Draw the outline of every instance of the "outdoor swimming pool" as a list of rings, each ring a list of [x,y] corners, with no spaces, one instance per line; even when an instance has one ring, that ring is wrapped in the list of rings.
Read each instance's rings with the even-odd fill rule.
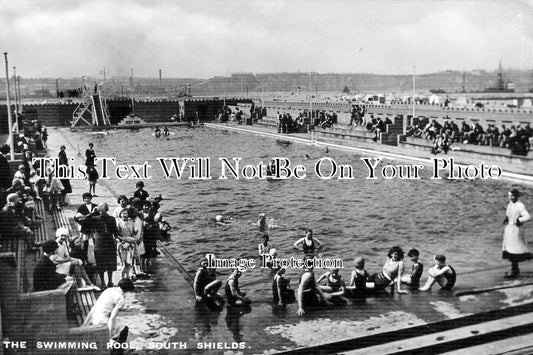
[[[159,193],[163,195],[162,212],[173,227],[171,248],[180,262],[193,274],[202,255],[211,252],[222,258],[257,257],[257,246],[260,242],[255,224],[259,213],[263,212],[278,226],[269,230],[272,244],[284,258],[299,253],[291,247],[293,242],[304,235],[304,228],[312,228],[317,238],[324,242],[323,257],[342,258],[350,270],[354,256],[361,255],[367,259],[367,268],[370,272],[378,270],[391,246],[399,245],[406,251],[414,247],[420,250],[422,262],[428,263],[435,253],[444,253],[460,273],[501,264],[501,233],[510,182],[493,180],[454,181],[429,179],[429,172],[422,171],[420,180],[383,179],[367,180],[368,170],[358,156],[351,153],[333,150],[326,153],[324,148],[246,134],[206,128],[190,129],[179,128],[169,139],[155,139],[147,129],[134,132],[120,129],[113,134],[98,136],[84,136],[78,141],[82,153],[89,141],[94,142],[97,156],[117,157],[117,164],[141,164],[147,161],[151,166],[152,178],[145,180],[146,190],[153,196]],[[307,168],[307,176],[299,180],[293,178],[281,181],[234,179],[227,168],[228,180],[219,179],[222,164],[218,157],[243,158],[239,165],[266,163],[273,157],[287,157],[293,165],[302,164]],[[186,168],[181,179],[166,179],[157,157],[201,157],[210,159],[211,180],[192,180]],[[354,180],[322,180],[313,171],[316,160],[327,156],[337,163],[354,166]],[[135,189],[135,180],[112,178],[106,182],[118,193],[130,196]],[[230,226],[216,226],[215,216],[219,214],[233,218],[235,222]],[[242,285],[255,282],[260,270],[244,274]],[[532,194],[531,187],[519,187],[523,193],[522,201],[528,206],[528,199]],[[407,164],[402,162],[386,160],[382,163]],[[257,285],[256,292],[264,291],[263,285]],[[323,165],[327,174],[327,161]]]
[[[507,265],[501,258],[501,240],[508,190],[513,184],[504,180],[447,181],[430,179],[424,169],[419,180],[380,179],[366,180],[368,172],[358,155],[316,146],[209,128],[174,128],[175,135],[167,139],[155,139],[147,128],[138,132],[119,130],[107,135],[83,135],[73,132],[65,132],[71,142],[78,142],[82,153],[90,141],[94,143],[97,156],[115,157],[119,164],[150,164],[152,178],[145,180],[146,190],[152,195],[163,194],[162,212],[173,227],[169,249],[193,276],[201,258],[210,251],[220,258],[257,258],[257,246],[260,242],[255,224],[259,213],[264,212],[278,227],[269,229],[272,245],[278,250],[280,257],[301,256],[291,245],[304,235],[304,228],[313,228],[316,237],[324,243],[323,257],[344,259],[345,267],[340,274],[349,279],[353,257],[363,255],[367,260],[366,269],[371,273],[380,270],[390,246],[400,245],[405,252],[414,247],[420,250],[422,263],[428,267],[435,252],[445,254],[460,275],[466,272]],[[296,305],[291,305],[285,314],[271,308],[270,272],[256,268],[244,273],[239,284],[253,300],[252,314],[234,317],[228,312],[209,314],[198,312],[190,300],[171,299],[159,300],[166,293],[157,290],[177,287],[168,277],[147,296],[160,305],[157,311],[167,321],[165,326],[178,328],[172,340],[197,339],[208,341],[235,340],[250,343],[256,351],[294,345],[295,341],[303,345],[329,341],[326,329],[346,329],[346,337],[353,337],[357,329],[394,327],[395,322],[413,324],[421,321],[403,312],[387,314],[385,323],[382,319],[380,301],[390,305],[390,300],[374,299],[363,307],[352,307],[326,310],[307,315],[304,323],[297,323],[291,328],[284,325],[295,321]],[[280,181],[220,179],[221,171],[219,157],[240,157],[245,164],[266,163],[273,156],[290,158],[291,165],[303,164],[308,173],[305,178]],[[196,157],[211,158],[211,180],[166,179],[157,161],[157,157]],[[312,172],[315,161],[327,156],[339,163],[355,167],[353,180],[321,180]],[[111,178],[106,183],[119,194],[133,195],[136,181]],[[214,217],[219,214],[234,218],[232,226],[217,226]],[[518,186],[523,193],[522,201],[530,207],[532,187]],[[296,289],[299,270],[288,270],[292,286]],[[307,337],[312,326],[325,332]],[[229,270],[221,270],[218,277],[225,283]],[[385,160],[385,164],[405,164],[409,162]],[[317,277],[325,270],[315,270]]]

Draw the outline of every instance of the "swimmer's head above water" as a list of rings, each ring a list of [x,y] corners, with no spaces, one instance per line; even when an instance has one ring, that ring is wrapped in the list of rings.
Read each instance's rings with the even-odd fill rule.
[[[225,216],[221,215],[216,215],[215,218],[216,222],[219,223],[229,223],[233,222],[233,217],[226,218]]]
[[[362,269],[364,269],[365,265],[365,259],[363,257],[359,257],[354,259],[354,264],[355,268]]]

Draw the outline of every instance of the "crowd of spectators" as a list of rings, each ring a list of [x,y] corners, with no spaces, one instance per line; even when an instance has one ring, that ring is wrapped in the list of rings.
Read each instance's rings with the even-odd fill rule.
[[[379,138],[379,134],[386,131],[386,126],[393,123],[390,119],[389,117],[386,117],[384,121],[381,117],[376,118],[372,115],[370,115],[370,117],[368,121],[365,126],[368,132],[374,133],[375,135],[376,136],[372,139],[377,142]]]
[[[140,180],[136,185],[137,189],[131,197],[120,195],[117,201],[119,205],[113,212],[108,212],[108,207],[106,203],[94,204],[90,193],[84,193],[82,197],[84,203],[78,209],[74,218],[81,226],[81,236],[73,236],[69,246],[69,251],[71,255],[81,260],[92,283],[97,284],[102,288],[112,287],[112,274],[118,267],[122,278],[138,279],[149,277],[150,267],[150,260],[159,254],[156,248],[156,240],[169,238],[170,226],[163,217],[160,211],[161,194],[152,199],[144,189],[144,183]],[[120,267],[117,263],[117,256],[120,261]],[[106,224],[108,227],[102,228],[102,224]],[[107,284],[104,279],[107,272]],[[89,247],[93,244],[94,248]]]
[[[41,137],[46,130],[35,120],[29,120],[19,117],[19,128],[20,134],[14,136],[14,152],[22,154],[23,158],[16,171],[11,168],[8,161],[10,146],[6,144],[0,148],[0,223],[2,236],[8,238],[24,238],[29,249],[35,249],[39,246],[35,242],[35,232],[42,222],[42,217],[36,213],[34,200],[41,200],[39,191],[42,190],[39,180],[37,166],[31,165],[35,153],[34,149],[43,148]]]
[[[367,110],[366,105],[360,104],[353,104],[352,107],[351,114],[350,127],[351,125],[358,126],[362,126],[366,123],[365,122],[364,118]]]
[[[318,121],[314,124],[324,128],[328,128],[333,126],[333,124],[337,123],[338,117],[336,113],[334,112],[330,113],[326,112],[322,109],[318,114]]]
[[[499,128],[493,123],[489,123],[485,128],[478,122],[472,123],[462,122],[461,127],[458,126],[456,122],[445,117],[443,125],[436,120],[421,120],[412,126],[407,127],[406,135],[416,137],[428,139],[434,142],[433,152],[436,154],[442,151],[446,153],[452,144],[456,142],[467,144],[479,145],[509,148],[513,154],[520,155],[527,155],[530,148],[530,140],[533,136],[533,130],[528,122],[526,125],[516,124],[509,127],[503,124]]]
[[[308,116],[308,111],[299,112],[298,117],[294,118],[290,113],[286,112],[281,112],[277,111],[277,129],[278,133],[288,133],[297,132],[305,126],[305,120]]]
[[[230,121],[237,121],[237,124],[243,124],[244,120],[244,114],[242,110],[238,108],[235,109],[234,113],[231,108],[227,106],[223,106],[221,110],[217,113],[216,118],[217,121],[221,123],[226,123]]]
[[[221,110],[217,113],[216,118],[218,122],[225,123],[229,121],[232,114],[232,109],[227,106],[223,106]]]

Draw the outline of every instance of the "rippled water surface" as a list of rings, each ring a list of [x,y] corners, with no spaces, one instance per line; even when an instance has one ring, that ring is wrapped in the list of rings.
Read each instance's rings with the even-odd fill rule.
[[[292,243],[304,234],[303,228],[312,228],[317,238],[324,242],[323,257],[343,258],[346,267],[351,269],[353,258],[359,254],[367,258],[367,269],[371,272],[378,271],[385,260],[388,249],[394,245],[400,245],[405,252],[414,247],[420,250],[422,263],[428,265],[434,253],[444,253],[459,273],[501,265],[501,240],[508,190],[513,184],[508,181],[463,181],[431,180],[426,172],[417,181],[391,180],[366,180],[367,171],[358,155],[331,149],[327,154],[323,148],[258,136],[206,128],[191,129],[173,128],[175,134],[168,139],[155,139],[149,130],[132,131],[120,130],[108,135],[83,135],[78,140],[82,152],[90,140],[94,143],[97,156],[116,157],[119,164],[141,164],[147,160],[152,166],[152,178],[145,181],[146,189],[152,196],[161,193],[165,199],[162,204],[164,215],[173,227],[171,249],[175,256],[192,274],[204,253],[213,252],[219,257],[257,257],[257,246],[260,241],[256,235],[255,222],[262,211],[279,226],[269,230],[272,245],[277,248],[281,258],[299,254],[292,247]],[[307,168],[308,176],[301,180],[292,179],[283,181],[220,179],[220,157],[242,157],[243,163],[256,165],[261,161],[266,162],[273,156],[290,158],[291,164],[304,164]],[[165,179],[156,157],[210,157],[212,180]],[[320,180],[312,171],[315,162],[326,155],[340,164],[351,164],[355,169],[355,180]],[[269,290],[269,278],[259,268],[244,274],[241,283],[253,297],[267,297],[264,291]],[[120,180],[113,178],[107,182],[117,193],[131,195],[135,189],[135,180]],[[214,218],[218,213],[234,219],[233,225],[226,227],[216,226]],[[531,187],[519,187],[525,193],[522,199],[528,207],[532,194]],[[78,137],[77,133],[69,133],[71,140]],[[340,272],[348,279],[349,269]],[[295,276],[298,272],[291,269],[287,274]],[[400,161],[384,163],[409,164]]]

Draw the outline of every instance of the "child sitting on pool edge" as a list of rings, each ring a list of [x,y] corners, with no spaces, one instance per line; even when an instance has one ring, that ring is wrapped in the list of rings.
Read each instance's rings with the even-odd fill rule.
[[[401,282],[406,284],[411,288],[409,289],[415,290],[419,288],[420,284],[420,279],[423,273],[423,265],[418,261],[419,257],[419,251],[416,249],[410,249],[407,255],[413,263],[410,274],[406,274],[401,277]]]
[[[429,276],[427,281],[425,285],[418,290],[423,291],[429,291],[435,282],[438,282],[442,290],[451,290],[455,284],[456,280],[456,273],[454,269],[450,265],[446,264],[446,257],[441,254],[437,254],[434,258],[436,263],[434,267],[430,268],[428,271]]]
[[[366,296],[367,291],[366,287],[366,283],[369,277],[369,274],[365,268],[365,260],[362,256],[354,259],[354,269],[351,274],[349,285],[347,287],[348,292],[354,297],[362,297]]]

